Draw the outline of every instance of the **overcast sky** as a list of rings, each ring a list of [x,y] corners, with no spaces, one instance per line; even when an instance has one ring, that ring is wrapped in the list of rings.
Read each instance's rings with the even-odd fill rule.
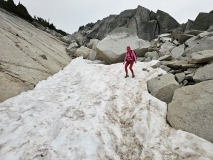
[[[78,30],[79,26],[85,25],[88,23],[92,22],[94,23],[112,14],[116,14],[117,16],[121,12],[128,9],[135,9],[139,5],[144,7],[155,12],[158,10],[161,10],[169,14],[174,18],[180,23],[184,23],[188,21],[188,19],[195,20],[199,12],[204,12],[208,13],[213,10],[213,0],[13,0],[17,5],[19,1],[25,6],[30,14],[32,16],[36,15],[37,17],[41,17],[46,20],[50,19],[50,23],[53,23],[57,29],[61,29],[66,32],[71,34]]]

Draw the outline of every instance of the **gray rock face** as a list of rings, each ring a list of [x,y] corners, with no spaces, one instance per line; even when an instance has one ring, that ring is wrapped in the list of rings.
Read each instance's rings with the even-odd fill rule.
[[[203,63],[213,61],[213,50],[206,50],[198,52],[192,54],[190,57],[190,63]]]
[[[193,80],[196,82],[200,82],[204,81],[211,80],[213,79],[213,63],[211,64],[203,66],[205,67],[198,68],[193,77]]]
[[[112,20],[109,24],[108,28],[107,33],[111,32],[113,30],[118,27],[127,27],[128,23],[126,22],[133,17],[136,13],[137,11],[137,9],[133,9],[135,10],[126,10],[122,12]],[[133,26],[135,27],[131,29],[135,29],[136,26]]]
[[[196,18],[192,26],[192,29],[205,31],[206,30],[213,24],[213,13],[199,13],[199,14]]]
[[[179,23],[172,17],[167,13],[166,13],[162,11],[158,10],[156,14],[157,14],[157,20],[159,24],[160,32],[160,34],[164,33],[169,30],[175,28],[179,26]]]
[[[137,11],[134,17],[135,20],[136,18],[136,24],[137,24],[136,28],[138,32],[138,37],[145,40],[150,40],[154,38],[156,34],[159,34],[155,32],[158,30],[156,30],[157,26],[157,21],[155,20],[151,20],[150,17],[150,10],[147,9],[143,7],[139,6],[138,5]]]
[[[204,82],[191,86],[187,86],[176,90],[174,94],[172,102],[168,105],[168,107],[167,118],[172,127],[183,130],[189,132],[190,132],[207,140],[211,142],[213,142],[213,108],[213,97],[212,99],[213,91],[213,80],[208,81]]]
[[[148,90],[150,93],[150,94],[164,102],[169,103],[173,100],[172,99],[174,92],[178,87],[179,89],[179,85],[175,79],[175,76],[172,74],[166,74],[152,79],[151,79],[147,82]]]
[[[113,22],[113,20],[117,17],[114,15],[110,15],[109,17],[105,18],[102,20],[96,23],[94,27],[93,27],[91,32],[87,35],[87,37],[92,38],[98,39],[101,40],[105,37],[107,33],[111,32],[114,28],[112,28],[112,25],[109,29],[108,26],[110,26],[111,22]],[[118,24],[114,26],[116,28]]]
[[[38,29],[31,24],[13,15],[9,14],[5,11],[0,10],[1,19],[0,24],[0,85],[0,102],[17,95],[22,92],[33,88],[39,81],[43,80],[57,72],[67,65],[70,61],[70,57],[67,55],[65,50],[66,46],[62,41],[58,40],[58,38],[51,35]]]
[[[106,37],[106,35],[115,29],[119,27],[125,27],[135,31],[136,32],[138,37],[145,40],[151,40],[161,33],[165,33],[165,31],[172,29],[178,26],[179,25],[176,20],[166,13],[158,10],[157,14],[150,10],[139,5],[136,9],[130,10],[126,10],[122,12],[118,15],[111,15],[103,19],[96,22],[95,24],[89,31],[85,32],[87,37],[90,39],[97,39],[101,40]]]
[[[138,34],[139,38],[146,40],[150,40],[154,38],[155,36],[159,34],[158,29],[157,21],[155,20],[151,20],[149,21],[141,22],[141,27],[139,28],[139,32]]]

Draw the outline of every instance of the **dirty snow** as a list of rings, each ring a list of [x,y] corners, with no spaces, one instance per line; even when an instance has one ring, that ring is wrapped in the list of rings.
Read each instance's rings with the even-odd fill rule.
[[[213,144],[192,134],[171,128],[166,122],[166,117],[167,107],[165,103],[148,94],[146,84],[147,80],[165,72],[160,69],[153,69],[149,67],[158,61],[146,63],[139,62],[134,65],[134,69],[136,74],[136,78],[124,78],[124,67],[122,63],[108,65],[98,64],[85,60],[80,57],[74,60],[66,67],[58,73],[46,80],[42,81],[31,91],[25,92],[0,104],[0,160],[16,160],[20,159],[49,160],[103,160],[108,159],[117,160],[122,159],[141,160],[180,160],[185,159],[190,160],[208,160],[213,159]],[[144,67],[149,71],[142,71]]]

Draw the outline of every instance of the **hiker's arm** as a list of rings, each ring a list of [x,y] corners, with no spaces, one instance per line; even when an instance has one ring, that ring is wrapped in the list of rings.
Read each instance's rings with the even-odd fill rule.
[[[124,62],[122,63],[125,63],[127,58],[127,54],[125,54]]]

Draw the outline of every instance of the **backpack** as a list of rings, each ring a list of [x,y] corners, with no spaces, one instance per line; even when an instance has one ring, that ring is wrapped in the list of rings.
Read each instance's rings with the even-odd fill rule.
[[[134,53],[136,58],[135,61],[137,60],[137,56],[134,50],[132,50],[132,52],[130,54],[131,57],[134,61],[132,54],[133,51]]]

